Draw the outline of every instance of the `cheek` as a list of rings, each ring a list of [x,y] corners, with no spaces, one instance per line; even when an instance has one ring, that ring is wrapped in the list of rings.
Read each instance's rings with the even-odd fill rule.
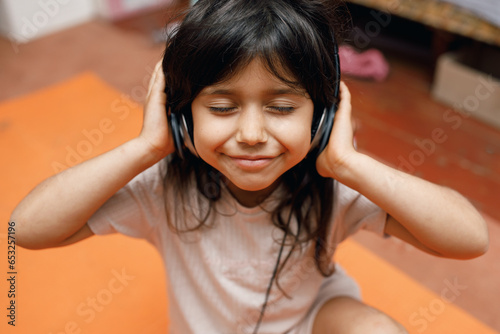
[[[309,150],[310,146],[311,138],[311,132],[309,127],[303,125],[303,122],[302,126],[288,127],[286,135],[286,139],[283,140],[282,143],[292,153],[299,155],[305,156]]]
[[[215,121],[206,115],[193,113],[194,137],[194,144],[198,153],[202,158],[207,155],[207,153],[214,151],[225,142],[230,134],[228,134],[228,127],[221,122]]]
[[[287,150],[294,154],[305,156],[308,152],[310,148],[311,138],[311,131],[312,117],[307,114],[281,123],[276,129],[277,139]]]

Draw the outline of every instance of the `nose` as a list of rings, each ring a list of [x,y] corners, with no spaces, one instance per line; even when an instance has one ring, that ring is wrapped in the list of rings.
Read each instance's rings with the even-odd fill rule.
[[[263,113],[263,111],[258,108],[248,108],[244,110],[243,109],[238,120],[238,130],[236,134],[236,142],[247,144],[252,146],[257,144],[266,142],[268,138],[266,127],[266,123],[265,116]]]

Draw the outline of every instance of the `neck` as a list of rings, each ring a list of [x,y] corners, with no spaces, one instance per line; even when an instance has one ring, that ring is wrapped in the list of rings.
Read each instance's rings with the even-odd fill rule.
[[[228,179],[224,178],[228,189],[233,197],[242,205],[246,207],[254,207],[260,204],[276,189],[279,184],[279,179],[272,184],[268,187],[264,189],[256,191],[250,191],[239,188],[230,181]]]

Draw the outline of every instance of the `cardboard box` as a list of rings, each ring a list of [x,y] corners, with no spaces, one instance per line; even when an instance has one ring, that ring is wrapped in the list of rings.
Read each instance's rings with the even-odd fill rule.
[[[439,57],[437,64],[435,76],[432,91],[433,97],[441,102],[449,105],[466,116],[472,116],[500,129],[500,51],[493,49],[485,50],[470,50],[466,52],[445,53]]]

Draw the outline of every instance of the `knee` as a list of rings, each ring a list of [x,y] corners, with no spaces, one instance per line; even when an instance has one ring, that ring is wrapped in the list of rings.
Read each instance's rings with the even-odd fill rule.
[[[407,330],[399,323],[387,315],[375,309],[371,309],[363,314],[359,314],[358,319],[354,319],[353,324],[348,334],[408,334]]]
[[[348,298],[337,298],[327,303],[321,308],[316,317],[313,328],[313,334],[409,334],[403,326],[386,314],[372,307],[355,300]]]

